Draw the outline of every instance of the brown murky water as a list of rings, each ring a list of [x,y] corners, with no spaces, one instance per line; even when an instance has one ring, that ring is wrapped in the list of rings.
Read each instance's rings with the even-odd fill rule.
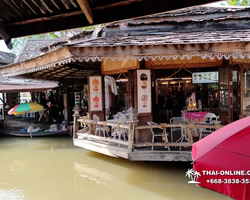
[[[186,183],[189,181],[185,176],[186,170],[192,166],[190,164],[158,162],[132,162],[122,159],[112,158],[72,146],[72,138],[64,137],[38,138],[28,138],[0,137],[0,200],[76,200],[80,199],[91,200],[126,200],[130,199],[143,200],[206,200],[210,199],[223,200],[231,199],[218,193]]]

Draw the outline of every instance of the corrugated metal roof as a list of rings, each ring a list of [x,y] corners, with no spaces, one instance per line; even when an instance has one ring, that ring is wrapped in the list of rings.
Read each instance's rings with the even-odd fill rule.
[[[238,30],[216,31],[211,31],[183,33],[174,33],[162,35],[144,36],[132,36],[122,37],[104,38],[99,38],[87,40],[83,42],[72,44],[73,45],[68,44],[68,46],[79,47],[93,47],[116,46],[130,46],[135,45],[139,46],[146,45],[151,45],[174,44],[183,44],[210,43],[229,42],[246,41],[246,42],[250,41],[250,28],[245,30]]]
[[[4,52],[0,51],[0,63],[5,64],[9,64],[14,62],[16,56],[15,55],[15,54]]]
[[[196,6],[194,7],[186,8],[174,11],[166,12],[159,14],[150,15],[145,17],[140,17],[135,19],[129,20],[125,20],[122,22],[115,23],[111,23],[106,26],[107,28],[111,27],[128,26],[132,26],[151,25],[165,23],[183,22],[186,21],[200,21],[224,19],[228,18],[235,19],[243,17],[250,17],[250,7],[218,7],[200,6]]]
[[[42,55],[44,53],[39,49],[44,48],[49,46],[47,45],[52,45],[57,42],[59,42],[62,40],[58,39],[48,39],[50,40],[44,39],[27,39],[23,45],[18,55],[15,60],[15,63],[20,62],[24,62],[22,61],[28,60],[35,57]],[[50,50],[55,49],[58,47],[53,48],[52,46]]]

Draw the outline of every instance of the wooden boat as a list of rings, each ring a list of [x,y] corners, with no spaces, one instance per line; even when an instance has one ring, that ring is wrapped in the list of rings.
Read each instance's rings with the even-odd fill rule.
[[[42,130],[37,132],[32,132],[32,136],[29,132],[23,132],[22,133],[21,128],[0,128],[0,134],[10,135],[13,136],[30,137],[40,137],[44,136],[61,135],[65,135],[70,134],[70,132],[69,130],[65,130],[51,131],[46,132]]]

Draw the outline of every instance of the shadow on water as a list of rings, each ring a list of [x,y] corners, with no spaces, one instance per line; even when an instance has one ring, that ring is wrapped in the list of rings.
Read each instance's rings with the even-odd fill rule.
[[[126,172],[125,176],[123,177],[123,181],[138,188],[145,190],[145,191],[154,193],[168,199],[175,200],[190,199],[194,200],[203,199],[230,199],[230,198],[213,191],[199,187],[195,185],[188,184],[189,179],[185,176],[188,169],[192,168],[191,162],[140,162],[125,160],[127,159],[109,157],[98,153],[92,152],[88,152],[87,155],[91,157],[102,161],[105,167],[105,164],[114,166],[110,168],[101,168],[107,173],[113,174],[118,177],[121,177],[119,170],[112,170],[115,168],[126,168],[125,172]]]

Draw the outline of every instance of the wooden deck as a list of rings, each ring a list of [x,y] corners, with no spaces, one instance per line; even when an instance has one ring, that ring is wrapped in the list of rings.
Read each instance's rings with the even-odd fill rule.
[[[178,149],[169,151],[165,149],[161,148],[162,149],[156,149],[152,151],[150,147],[137,148],[132,152],[128,152],[128,147],[123,145],[119,146],[109,142],[97,141],[93,140],[81,139],[74,139],[74,145],[85,149],[106,155],[113,157],[122,158],[124,158],[133,161],[192,161],[191,154],[191,148],[184,149],[180,151]]]
[[[199,139],[199,137],[194,137],[190,138],[190,133],[186,135],[188,135],[188,141],[176,142],[179,137],[180,139],[181,133],[179,132],[174,133],[174,142],[167,142],[171,139],[166,135],[167,131],[169,134],[170,127],[189,127],[190,132],[192,127],[214,128],[217,129],[221,127],[217,125],[183,124],[162,124],[151,126],[136,126],[133,123],[119,124],[103,122],[99,122],[95,123],[93,120],[83,119],[77,120],[86,127],[78,131],[76,126],[73,135],[73,141],[75,146],[103,154],[108,156],[120,158],[124,158],[133,161],[177,161],[188,162],[192,161],[191,151],[193,143]],[[162,130],[162,138],[159,139],[152,143],[150,141],[141,143],[135,142],[135,134],[137,130],[144,130],[148,132],[147,128],[148,129],[157,128]],[[116,139],[112,138],[109,127],[113,127],[127,129],[127,135],[125,139]],[[107,133],[110,133],[106,136],[98,136],[94,134],[96,124],[101,125],[107,129]]]

